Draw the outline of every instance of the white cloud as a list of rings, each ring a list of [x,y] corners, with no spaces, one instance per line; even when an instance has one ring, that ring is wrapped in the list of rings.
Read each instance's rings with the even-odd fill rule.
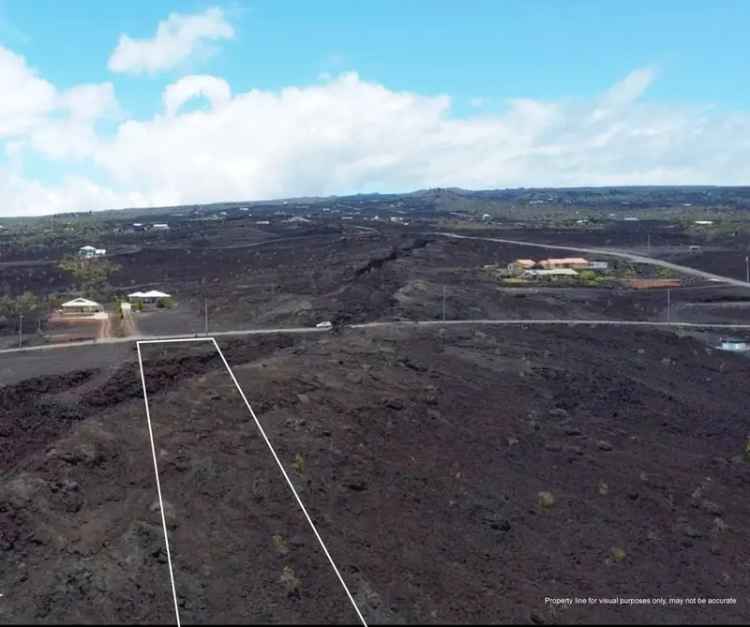
[[[63,92],[60,96],[60,103],[69,113],[72,118],[79,121],[91,121],[107,115],[117,115],[120,111],[112,83],[78,85]]]
[[[176,13],[170,14],[167,19],[159,23],[156,34],[151,38],[141,39],[132,38],[125,34],[121,35],[116,48],[109,59],[108,66],[112,72],[139,74],[152,74],[175,67],[200,51],[207,52],[206,42],[233,38],[234,30],[226,19],[221,9],[213,7],[202,13],[188,15]]]
[[[59,161],[63,170],[72,159],[105,173],[95,179],[68,178],[60,185],[46,186],[22,175],[24,170],[0,171],[0,194],[9,199],[0,212],[44,212],[313,195],[367,191],[404,191],[433,186],[494,187],[652,184],[745,184],[750,178],[750,112],[726,113],[711,107],[661,106],[640,99],[654,78],[652,70],[637,70],[590,101],[511,99],[503,112],[457,116],[452,113],[450,98],[395,91],[349,72],[311,85],[277,90],[254,90],[233,94],[227,81],[210,75],[188,75],[166,87],[162,95],[163,109],[148,119],[122,121],[113,135],[97,134],[92,120],[117,108],[111,86],[82,86],[60,93],[36,76],[26,77],[42,93],[52,93],[36,113],[17,124],[5,147],[6,157],[20,163],[28,150]],[[189,111],[183,105],[194,97],[205,97],[211,106]]]
[[[25,177],[15,172],[0,168],[0,196],[3,200],[0,210],[0,215],[15,216],[31,216],[62,212],[88,210],[112,207],[142,206],[149,203],[149,199],[137,193],[118,193],[87,178],[78,176],[67,176],[61,184],[49,185]]]
[[[636,101],[644,93],[654,80],[656,76],[655,70],[651,68],[642,68],[631,72],[622,80],[606,91],[599,100],[592,116],[592,121],[596,122],[616,114]]]
[[[1,46],[0,47],[0,115],[0,139],[16,136],[25,132],[32,128],[57,105],[57,92],[54,86],[38,76],[36,72],[28,66],[24,58]]]
[[[0,139],[8,142],[5,147],[6,155],[17,159],[29,146],[46,156],[61,158],[72,156],[83,158],[92,154],[98,139],[95,130],[95,123],[104,116],[117,116],[120,110],[111,83],[77,85],[62,91],[39,76],[33,68],[29,67],[24,58],[0,46],[0,92],[3,96],[0,100]]]
[[[183,78],[167,87],[163,95],[163,100],[165,111],[168,116],[173,116],[183,104],[196,97],[204,97],[209,100],[211,106],[214,110],[231,99],[231,89],[226,81],[209,75],[192,75]]]
[[[110,172],[117,185],[149,194],[165,194],[182,202],[194,202],[350,192],[361,190],[397,191],[437,185],[475,187],[596,184],[738,183],[747,180],[750,155],[747,140],[750,115],[738,115],[731,130],[718,112],[641,104],[638,99],[652,79],[651,71],[637,71],[589,103],[557,103],[523,99],[511,100],[503,114],[458,118],[451,115],[451,99],[390,90],[351,73],[308,87],[290,87],[277,92],[256,90],[231,96],[225,82],[204,76],[185,78],[166,89],[164,99],[168,116],[158,115],[148,121],[129,121],[96,153],[96,161]],[[190,95],[209,91],[215,89],[212,110],[178,114],[175,109]],[[705,145],[714,146],[720,153],[706,153]]]

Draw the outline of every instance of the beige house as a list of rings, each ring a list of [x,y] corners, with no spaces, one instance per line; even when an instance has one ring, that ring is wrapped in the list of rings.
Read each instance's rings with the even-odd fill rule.
[[[518,259],[508,264],[507,268],[510,273],[515,274],[520,274],[526,270],[533,268],[536,264],[535,260],[529,259]]]
[[[77,298],[61,305],[61,309],[64,315],[88,313],[95,313],[103,311],[102,307],[99,303],[83,298]]]
[[[589,268],[591,264],[587,259],[571,257],[569,258],[550,258],[539,262],[539,266],[545,269],[557,269],[561,268],[584,269]]]

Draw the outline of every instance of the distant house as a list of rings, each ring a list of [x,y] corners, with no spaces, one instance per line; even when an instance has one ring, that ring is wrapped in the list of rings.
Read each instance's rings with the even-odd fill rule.
[[[573,268],[584,269],[590,267],[590,262],[584,258],[579,258],[571,257],[569,258],[550,258],[539,262],[539,266],[545,269]]]
[[[332,322],[330,321],[324,321],[316,324],[316,328],[331,328],[332,326]]]
[[[262,220],[254,222],[258,225],[269,225],[270,223],[270,221],[266,220]]]
[[[151,229],[154,230],[159,231],[163,231],[170,230],[170,228],[168,224],[164,223],[155,223],[151,225]]]
[[[102,311],[102,306],[97,302],[83,298],[77,298],[62,304],[61,307],[63,314],[70,314],[93,313]]]
[[[93,246],[87,245],[79,248],[78,254],[80,257],[89,258],[105,256],[106,254],[106,249],[98,249]]]
[[[604,271],[608,270],[609,266],[607,261],[591,261],[587,269],[591,270]]]
[[[519,274],[526,270],[533,268],[536,264],[535,260],[529,259],[517,259],[506,266],[508,271],[513,274]]]
[[[127,295],[131,303],[152,304],[157,304],[173,297],[170,294],[155,290],[144,292],[135,292]]]
[[[722,350],[735,351],[746,351],[750,349],[750,345],[747,340],[736,338],[722,338],[720,341],[720,347]]]
[[[624,221],[633,222],[639,221],[639,219],[638,217],[634,217],[630,216],[624,218]]]
[[[706,226],[710,225],[713,225],[713,221],[711,220],[695,220],[693,224]]]
[[[578,276],[578,272],[571,268],[556,268],[552,269],[532,269],[526,270],[521,274],[522,278],[526,278],[534,280],[544,279],[551,280],[566,278],[572,278]]]

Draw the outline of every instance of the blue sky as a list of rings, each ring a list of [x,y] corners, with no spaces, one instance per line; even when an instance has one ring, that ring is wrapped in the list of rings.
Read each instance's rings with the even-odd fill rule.
[[[0,51],[6,51],[6,76],[22,70],[55,90],[48,107],[21,121],[0,109],[0,146],[5,148],[6,162],[0,161],[0,192],[19,195],[18,212],[106,207],[100,203],[148,203],[223,200],[214,193],[246,198],[360,191],[390,191],[433,184],[489,186],[698,182],[737,183],[747,175],[748,142],[732,137],[747,130],[750,90],[743,87],[748,75],[750,2],[601,2],[568,0],[414,1],[342,2],[235,1],[227,3],[140,1],[134,3],[36,0],[32,3],[0,0]],[[262,149],[244,153],[228,139],[207,142],[224,169],[209,164],[218,185],[195,185],[191,180],[207,166],[201,158],[186,162],[185,150],[198,150],[204,138],[198,129],[228,133],[239,123],[245,140],[262,137]],[[74,111],[59,100],[82,85],[96,85],[97,112],[73,127],[54,127],[54,121]],[[137,139],[150,135],[174,147],[175,171],[139,168],[149,151]],[[196,37],[178,35],[173,42],[155,40],[159,23],[182,30],[193,16],[200,21]],[[133,48],[148,46],[152,66],[145,67],[140,48],[114,66],[111,60],[123,34],[135,42]],[[161,120],[166,90],[181,82],[177,119]],[[318,140],[326,169],[300,169],[299,159],[315,149]],[[727,155],[697,155],[715,147],[717,137],[731,139]],[[624,97],[603,114],[602,104],[619,84]],[[171,60],[158,57],[161,44],[182,47]],[[82,133],[75,146],[61,147],[74,133]],[[360,153],[347,141],[363,142],[369,152]],[[277,122],[284,138],[265,133]],[[207,89],[217,96],[210,103],[200,99]],[[395,124],[389,111],[406,111]],[[160,163],[173,154],[159,148]],[[122,137],[126,126],[138,137]],[[290,88],[301,93],[282,96]]]

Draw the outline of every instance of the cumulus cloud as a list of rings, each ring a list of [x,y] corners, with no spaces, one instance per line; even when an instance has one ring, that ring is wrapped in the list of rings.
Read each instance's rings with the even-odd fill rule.
[[[142,206],[150,204],[150,199],[136,192],[118,192],[82,176],[67,176],[60,184],[45,184],[7,168],[0,167],[0,196],[3,200],[0,210],[0,215],[15,216],[36,216],[54,213],[97,209],[109,207],[119,207]]]
[[[350,72],[306,86],[233,93],[225,79],[208,75],[188,75],[164,88],[161,109],[148,119],[124,119],[111,134],[97,133],[90,119],[110,112],[117,102],[108,87],[101,86],[58,92],[43,82],[35,88],[44,93],[52,89],[48,104],[38,110],[36,122],[17,123],[5,147],[7,158],[21,159],[25,149],[35,151],[66,166],[73,158],[104,173],[95,179],[68,179],[52,188],[0,169],[0,191],[16,212],[75,210],[352,193],[363,191],[404,191],[433,186],[489,187],[660,184],[745,184],[750,178],[750,112],[729,113],[712,107],[662,106],[641,99],[656,76],[651,69],[636,70],[592,99],[549,101],[521,98],[508,101],[501,112],[457,116],[453,111],[451,97],[396,91]],[[183,105],[195,97],[207,99],[209,107],[189,108]],[[56,109],[66,112],[62,121],[44,113]]]
[[[207,99],[214,110],[222,104],[228,102],[231,97],[231,90],[229,84],[224,80],[208,75],[192,75],[183,78],[167,87],[163,95],[163,101],[166,114],[172,116],[188,101],[197,97],[203,97]]]
[[[125,34],[121,35],[117,45],[108,62],[109,69],[114,72],[136,74],[152,74],[174,68],[198,52],[207,50],[205,42],[234,38],[234,29],[226,19],[221,8],[212,7],[202,13],[188,14],[171,13],[167,19],[159,23],[156,34],[150,38],[140,39],[132,38]]]
[[[65,108],[73,119],[81,121],[92,121],[104,116],[118,114],[120,110],[112,83],[107,82],[100,84],[85,84],[75,86],[63,92],[59,99],[61,106]]]
[[[37,72],[27,64],[24,58],[0,46],[0,92],[4,95],[0,100],[0,140],[6,140],[5,155],[16,157],[30,147],[46,156],[61,158],[72,156],[83,158],[91,155],[98,140],[95,130],[96,122],[106,116],[116,117],[120,111],[112,83],[77,85],[65,90],[59,90],[53,85],[39,76]]]
[[[57,105],[57,91],[54,86],[37,75],[36,71],[28,66],[24,58],[1,46],[0,47],[0,109],[0,139],[16,136],[30,130]]]
[[[430,97],[394,91],[349,72],[324,83],[272,91],[255,90],[230,96],[227,83],[207,77],[188,77],[167,88],[164,96],[166,113],[144,121],[129,120],[94,156],[120,186],[153,194],[159,191],[184,203],[231,198],[243,199],[363,191],[398,191],[430,186],[496,187],[537,185],[739,183],[747,180],[750,151],[747,140],[750,116],[738,113],[730,130],[723,115],[713,110],[654,106],[638,100],[653,78],[651,70],[636,71],[590,102],[548,102],[526,99],[511,100],[501,114],[458,118],[451,113],[451,100],[446,96]],[[211,111],[176,112],[186,97],[213,91]]]

